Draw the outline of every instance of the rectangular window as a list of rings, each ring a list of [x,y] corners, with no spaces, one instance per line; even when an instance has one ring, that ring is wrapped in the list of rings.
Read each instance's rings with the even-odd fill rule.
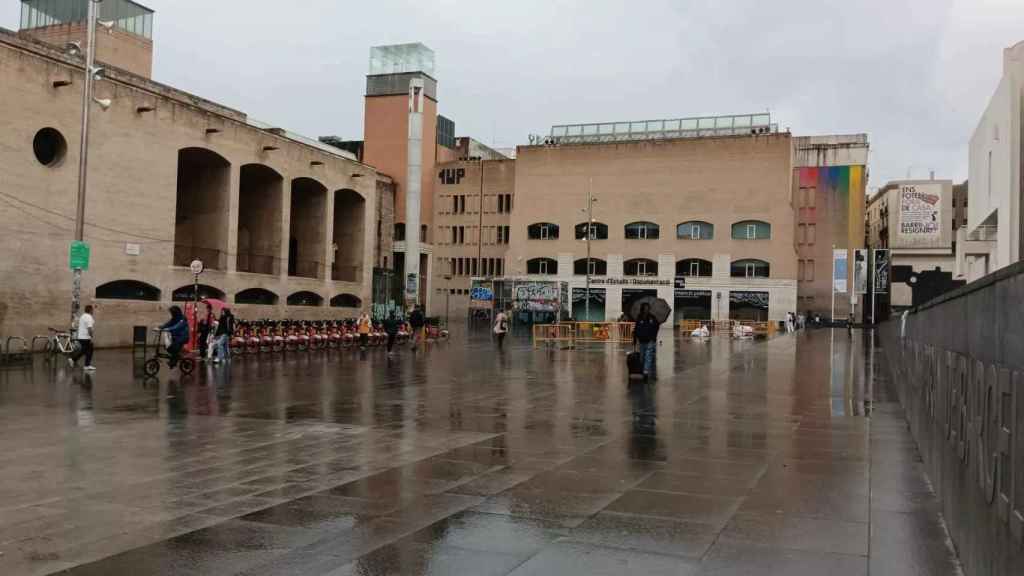
[[[478,259],[474,258],[472,259],[471,260],[471,275],[473,276],[477,276],[478,274]]]
[[[597,262],[592,259],[588,261],[589,276],[590,275],[592,276],[597,275]]]
[[[457,258],[456,260],[457,264],[456,269],[457,270],[456,275],[462,276],[463,272],[463,262],[462,258]]]
[[[466,211],[466,196],[462,194],[459,198],[460,206],[460,213],[465,213]]]
[[[814,268],[815,260],[805,260],[805,281],[813,282],[815,277],[815,272]]]
[[[807,224],[807,230],[806,243],[809,245],[814,245],[816,241],[816,224]]]
[[[647,276],[647,266],[646,262],[642,261],[636,264],[637,268],[637,276]]]
[[[451,244],[456,244],[457,242],[457,230],[454,226],[450,228],[451,232]]]
[[[506,211],[511,213],[513,204],[512,203],[512,196],[513,195],[510,194],[506,195]]]
[[[451,213],[457,213],[458,207],[458,197],[453,195],[451,198],[452,200],[452,204]]]
[[[456,276],[456,264],[455,259],[453,259],[449,258],[449,263],[450,273],[448,273],[452,276]]]
[[[805,260],[798,260],[798,281],[803,282],[805,279]]]
[[[504,195],[499,195],[498,198],[498,207],[497,212],[500,213],[505,213]]]
[[[458,229],[458,243],[460,244],[464,244],[465,242],[465,227],[463,226],[459,226]]]
[[[690,276],[700,276],[700,263],[696,261],[692,261],[690,264]]]
[[[701,240],[701,228],[699,224],[692,224],[690,234],[692,240]]]
[[[757,239],[757,228],[756,224],[746,224],[746,235],[747,239]]]
[[[548,264],[547,260],[542,260],[538,263],[539,269],[539,274],[547,274],[548,272]]]
[[[797,239],[797,243],[801,245],[806,243],[807,235],[807,226],[804,224],[799,224],[798,227]]]

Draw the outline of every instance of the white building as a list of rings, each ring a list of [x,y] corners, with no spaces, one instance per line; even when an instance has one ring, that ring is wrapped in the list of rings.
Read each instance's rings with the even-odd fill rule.
[[[958,231],[957,246],[957,277],[972,281],[1021,259],[1021,229],[1024,222],[1021,218],[1022,166],[1022,117],[1024,97],[1024,41],[1004,50],[1004,74],[985,111],[970,141],[968,226]]]

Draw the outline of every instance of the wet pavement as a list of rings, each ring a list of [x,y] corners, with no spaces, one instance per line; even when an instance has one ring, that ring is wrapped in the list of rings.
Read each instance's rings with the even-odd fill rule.
[[[615,349],[535,350],[522,340],[510,340],[500,355],[486,338],[462,338],[388,359],[381,349],[238,357],[229,366],[205,366],[188,378],[163,373],[158,381],[144,380],[129,351],[99,351],[94,376],[37,360],[35,368],[0,370],[0,574],[349,575],[424,574],[506,575],[861,575],[960,574],[918,452],[881,369],[883,360],[867,334],[823,330],[759,342],[673,342],[668,331],[658,353],[657,383],[627,385],[624,355]]]

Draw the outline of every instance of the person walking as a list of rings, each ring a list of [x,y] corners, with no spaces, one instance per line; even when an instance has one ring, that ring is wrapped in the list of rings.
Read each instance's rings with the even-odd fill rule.
[[[425,339],[424,330],[426,319],[419,305],[416,305],[409,317],[409,322],[412,329],[412,343],[411,347],[414,351],[420,342]]]
[[[383,325],[387,338],[386,349],[389,356],[393,355],[393,348],[401,325],[394,312],[392,310],[384,321]]]
[[[167,347],[167,352],[170,357],[168,363],[169,367],[173,368],[177,366],[182,349],[189,340],[189,327],[187,319],[179,306],[174,305],[169,308],[170,319],[158,328],[161,330],[166,331],[170,334],[171,342]]]
[[[216,358],[213,363],[218,363],[223,360],[226,361],[231,359],[229,343],[234,331],[234,316],[228,308],[223,308],[219,319],[216,325],[216,329],[214,342],[216,347]]]
[[[633,341],[639,348],[643,362],[643,374],[645,379],[653,377],[655,372],[655,368],[657,340],[660,323],[651,313],[649,304],[645,303],[641,305],[640,312],[635,322],[633,336]]]
[[[89,371],[96,370],[92,363],[94,349],[93,342],[95,323],[92,305],[86,305],[84,309],[84,313],[79,317],[77,325],[76,336],[79,346],[78,350],[68,359],[70,366],[76,366],[78,359],[84,356],[85,361],[84,370]]]
[[[370,318],[368,313],[363,312],[357,320],[357,332],[359,336],[360,343],[360,347],[363,351],[366,349],[368,345],[370,332],[372,327]]]
[[[503,341],[508,331],[508,318],[504,311],[500,311],[496,317],[493,331],[496,337],[499,350],[503,349]]]

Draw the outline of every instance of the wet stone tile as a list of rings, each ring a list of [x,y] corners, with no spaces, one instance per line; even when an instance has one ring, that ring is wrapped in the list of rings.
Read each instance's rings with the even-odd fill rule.
[[[628,514],[657,517],[712,525],[718,527],[724,526],[740,505],[741,499],[637,490],[633,490],[624,494],[609,505],[606,511]]]
[[[677,556],[668,556],[620,548],[611,548],[571,542],[563,542],[550,546],[511,572],[511,576],[546,576],[556,574],[562,576],[618,576],[624,574],[642,574],[646,576],[690,576],[698,573],[698,565],[696,561],[686,560]]]

